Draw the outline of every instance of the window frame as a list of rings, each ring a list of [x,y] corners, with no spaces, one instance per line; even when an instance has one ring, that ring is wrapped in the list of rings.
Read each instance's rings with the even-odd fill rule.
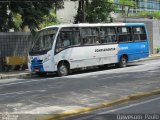
[[[132,32],[133,34],[132,30],[132,26],[118,26],[117,29],[117,37],[118,43],[127,43],[134,42],[132,36]],[[118,28],[124,28],[122,27],[129,28],[129,34],[127,31],[127,34],[120,34],[118,31]],[[129,38],[130,40],[127,39],[127,41],[122,40],[124,41],[120,41],[120,36],[125,36],[126,35],[126,37],[131,37]],[[124,38],[123,37],[123,39],[124,39]]]
[[[80,27],[80,31],[81,43],[82,46],[94,46],[102,44],[101,43],[99,33],[100,33],[99,28],[101,26],[96,26],[90,27],[86,26],[88,27],[83,26],[85,27]],[[82,36],[82,29],[86,29],[84,28],[89,29],[94,29],[92,28],[97,29],[97,35],[88,35]],[[95,40],[92,40],[92,41],[91,45],[90,43],[86,44],[84,44],[84,39],[83,41],[84,38],[82,37],[97,37],[97,39],[99,43],[96,43]],[[93,43],[93,41],[94,41],[94,42]]]
[[[81,46],[81,42],[80,31],[79,27],[62,27],[59,31],[56,41],[55,46],[55,54],[56,54],[64,50],[65,49],[72,47],[77,47]],[[64,32],[71,32],[72,35],[71,36],[70,45],[66,46],[62,46],[58,47],[57,46],[59,40],[58,40],[61,35],[61,33],[63,33]],[[74,38],[73,40],[74,36],[74,32],[75,33],[78,32],[79,36],[79,44],[75,45],[72,45]],[[77,28],[77,30],[74,30],[74,28]],[[59,50],[57,52],[57,49],[61,49]]]
[[[142,42],[147,41],[147,32],[146,31],[145,26],[132,26],[132,32],[133,30],[132,35],[132,37],[134,42]],[[134,28],[136,28],[137,27],[141,27],[142,30],[143,28],[144,33],[140,32],[142,33],[135,33]],[[139,36],[139,40],[137,39],[138,40],[134,39],[134,35],[139,35],[138,38]],[[144,40],[141,39],[141,35],[145,35],[145,37],[146,39]]]
[[[102,45],[108,45],[108,44],[117,44],[118,43],[118,40],[117,40],[117,29],[116,26],[102,26],[100,27],[100,40],[101,40]],[[104,33],[104,37],[109,36],[110,37],[110,36],[115,36],[115,40],[116,42],[106,42],[106,43],[103,43],[101,37],[103,37],[103,36],[101,36],[101,32],[104,32],[104,29],[113,28],[115,30],[115,34],[112,35],[109,35]],[[108,30],[107,30],[108,33]],[[103,30],[102,30],[103,29]],[[105,39],[105,38],[104,39]]]

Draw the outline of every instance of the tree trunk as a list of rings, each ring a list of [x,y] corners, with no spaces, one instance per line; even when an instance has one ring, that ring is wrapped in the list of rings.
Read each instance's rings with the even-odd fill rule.
[[[83,22],[82,20],[83,24],[86,20],[84,19],[86,18],[85,15],[85,1],[84,0],[80,0],[82,1],[82,6],[83,18]]]

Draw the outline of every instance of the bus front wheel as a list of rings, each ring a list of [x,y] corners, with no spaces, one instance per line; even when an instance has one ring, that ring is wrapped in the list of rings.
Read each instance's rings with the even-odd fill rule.
[[[128,66],[127,65],[127,61],[128,63],[127,56],[123,56],[120,58],[120,62],[116,65],[121,68]]]
[[[68,64],[62,63],[61,62],[58,66],[58,76],[67,76],[69,73],[69,69],[67,65]]]

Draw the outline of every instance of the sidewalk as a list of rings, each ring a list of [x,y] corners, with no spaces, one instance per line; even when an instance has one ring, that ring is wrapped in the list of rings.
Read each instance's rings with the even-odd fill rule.
[[[145,58],[148,59],[155,59],[160,58],[160,54],[153,54],[149,55],[149,58]]]
[[[27,70],[23,70],[25,71],[19,71],[5,72],[1,72],[0,75],[0,79],[4,79],[15,78],[24,78],[28,76],[32,76],[34,74],[32,74]],[[154,54],[151,55],[147,58],[142,59],[138,60],[135,61],[143,61],[156,59],[160,58],[160,54],[155,54],[153,55]]]
[[[0,79],[4,79],[15,78],[23,78],[28,76],[32,76],[32,75],[28,70],[24,70],[22,71],[17,71],[5,72],[1,72],[0,75]]]

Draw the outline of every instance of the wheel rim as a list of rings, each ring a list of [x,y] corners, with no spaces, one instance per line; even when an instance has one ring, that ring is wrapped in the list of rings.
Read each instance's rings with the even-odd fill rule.
[[[124,57],[122,60],[122,64],[125,65],[126,63],[126,59]]]
[[[121,61],[121,63],[123,67],[126,66],[127,62],[126,58],[123,57]]]
[[[61,65],[63,66],[60,66],[59,71],[62,76],[65,75],[67,75],[68,70],[67,69],[65,65]]]

